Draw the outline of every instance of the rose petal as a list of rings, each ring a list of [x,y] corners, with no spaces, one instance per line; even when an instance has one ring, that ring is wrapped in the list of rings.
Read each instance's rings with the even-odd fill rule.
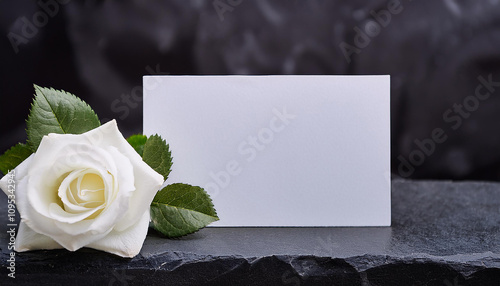
[[[89,211],[89,208],[84,206],[85,202],[79,203],[78,190],[72,190],[72,183],[76,180],[80,183],[82,175],[83,176],[90,171],[87,169],[83,170],[79,170],[71,172],[62,182],[58,189],[58,195],[62,202],[64,207],[64,211],[73,214],[78,214]],[[75,192],[77,197],[75,199]]]
[[[134,176],[136,191],[132,194],[130,208],[125,216],[114,228],[121,231],[128,228],[136,222],[145,209],[149,207],[153,199],[163,182],[163,176],[155,171],[143,161],[141,157],[129,143],[125,139],[119,131],[116,125],[116,121],[112,120],[105,125],[103,129],[99,131],[95,130],[89,131],[86,135],[92,138],[104,138],[96,145],[104,148],[107,146],[113,146],[117,148],[119,152],[127,157],[134,167]],[[101,133],[101,135],[96,134]]]
[[[49,237],[38,233],[34,231],[22,221],[21,222],[17,234],[15,245],[15,250],[19,252],[41,249],[59,249],[64,248],[55,241]]]
[[[135,203],[130,198],[135,191],[133,170],[129,160],[115,148],[109,146],[108,152],[112,158],[120,168],[114,176],[119,188],[114,195],[114,198],[106,198],[110,203],[95,219],[92,225],[92,230],[100,231],[112,228],[124,218],[126,214],[130,209],[130,205]],[[110,225],[109,222],[113,222],[113,225]],[[137,217],[135,221],[136,221],[141,217]]]
[[[73,213],[69,213],[62,209],[58,204],[52,203],[49,207],[49,212],[52,218],[60,222],[72,224],[79,222],[90,216],[96,212],[103,208],[103,207],[94,208],[92,209],[88,209],[87,211],[74,214]]]
[[[14,174],[12,177],[16,180],[16,193],[18,193],[26,190],[24,189],[18,189],[17,185],[20,180],[26,180],[26,177],[28,173],[29,167],[30,166],[34,156],[34,154],[32,154],[22,162],[13,170],[12,170],[0,180],[0,187],[4,192],[6,195],[10,195],[9,191],[8,193],[8,188],[9,184],[8,182],[11,177],[11,175]]]
[[[90,231],[79,233],[72,235],[67,233],[62,230],[61,224],[67,225],[67,223],[61,223],[41,215],[38,215],[33,209],[29,209],[23,214],[31,219],[24,219],[25,224],[34,231],[43,235],[49,236],[63,247],[71,251],[75,251],[88,244],[98,240],[106,236],[111,230],[111,229],[103,233],[99,233]],[[79,223],[82,229],[89,229],[93,220],[84,220]],[[40,231],[40,226],[43,225],[43,229],[51,229],[50,234],[46,234]]]
[[[110,146],[114,147],[130,161],[133,167],[133,176],[136,189],[130,198],[131,203],[126,215],[114,228],[120,231],[126,229],[135,223],[140,217],[144,210],[149,207],[154,197],[159,190],[163,182],[163,176],[155,171],[143,161],[141,157],[127,141],[119,131],[115,119],[97,128],[77,136],[83,136],[76,141],[80,143],[90,144],[110,151]],[[52,134],[54,138],[66,135]],[[121,168],[123,165],[117,164]]]
[[[116,170],[113,158],[109,155],[107,151],[98,147],[91,147],[71,141],[80,141],[72,135],[65,136],[58,134],[51,134],[42,139],[40,146],[31,163],[29,174],[30,182],[28,192],[28,198],[32,206],[41,214],[50,217],[48,210],[48,206],[52,203],[57,203],[61,200],[58,195],[60,186],[64,181],[64,179],[70,172],[73,177],[79,170],[90,169],[102,174],[108,173],[107,169]],[[91,149],[86,153],[72,154],[66,150],[60,148],[59,145],[64,145],[67,149],[76,150],[82,148]],[[103,180],[110,176],[103,175]],[[47,158],[55,158],[52,160],[47,160]],[[106,186],[109,182],[104,182]],[[72,199],[78,200],[76,197]]]
[[[148,166],[140,157],[130,159],[134,165],[134,176],[136,184],[136,189],[131,198],[130,199],[132,203],[125,217],[116,225],[115,229],[122,230],[128,228],[140,215],[144,209],[149,209],[154,197],[163,183],[163,176],[158,173]]]
[[[134,184],[133,169],[128,159],[114,148],[108,146],[108,151],[96,146],[81,147],[81,140],[75,135],[51,134],[43,138],[37,153],[46,155],[34,159],[31,165],[30,180],[28,187],[28,199],[31,205],[40,215],[36,216],[32,211],[28,211],[30,219],[34,222],[29,225],[37,232],[50,236],[63,245],[70,244],[76,246],[81,244],[71,240],[77,240],[89,232],[101,234],[109,231],[118,221],[122,219],[129,207],[131,193],[135,190]],[[95,219],[92,223],[73,221],[69,217],[74,217],[69,212],[68,219],[53,222],[60,229],[54,229],[52,225],[48,225],[43,217],[58,220],[65,213],[57,212],[57,216],[53,217],[49,207],[52,203],[58,203],[58,197],[52,198],[52,194],[56,192],[53,186],[44,185],[45,180],[52,172],[53,168],[44,158],[52,156],[65,156],[58,155],[60,151],[58,147],[64,139],[66,147],[76,150],[86,148],[89,153],[78,154],[77,160],[69,159],[64,164],[68,166],[68,171],[77,168],[87,168],[96,170],[101,173],[107,172],[101,169],[103,165],[117,173],[114,181],[120,182],[118,186],[113,182],[106,180],[105,184],[113,189],[119,186],[119,190],[114,190],[110,195],[114,198],[106,198],[110,203]],[[98,162],[98,158],[104,158],[103,162]],[[103,175],[103,180],[110,176]],[[66,239],[60,230],[66,234]],[[56,181],[55,177],[49,180]],[[121,169],[115,168],[117,164]],[[65,224],[71,220],[74,222]]]
[[[114,230],[102,239],[92,243],[87,246],[94,249],[106,251],[123,257],[133,257],[139,253],[141,249],[147,234],[149,225],[150,216],[149,209],[145,213],[141,215],[139,221],[134,225],[125,230],[121,231]]]
[[[15,168],[14,172],[15,186],[15,201],[17,210],[19,213],[21,218],[23,219],[27,217],[26,212],[30,207],[27,198],[27,187],[29,179],[28,174],[28,170],[31,163],[33,159],[33,155],[32,155]],[[1,187],[7,195],[8,192],[8,176],[4,176],[1,181]],[[12,174],[12,170],[11,172],[8,174]]]
[[[120,133],[114,120],[81,135],[59,134],[50,134],[44,137],[37,152],[29,157],[16,168],[16,203],[22,219],[16,244],[20,251],[39,249],[50,249],[63,247],[73,251],[85,246],[103,250],[125,257],[132,257],[140,251],[149,225],[149,205],[163,182],[163,177],[147,165]],[[73,171],[87,168],[94,170],[101,175],[105,186],[105,208],[95,218],[77,221],[85,216],[80,213],[84,209],[76,208],[65,211],[62,207],[62,202],[58,195],[59,186],[67,174]],[[101,200],[103,196],[89,193],[78,198],[69,194],[65,199],[66,203],[85,206],[88,200]],[[8,175],[0,180],[0,187],[8,195]]]

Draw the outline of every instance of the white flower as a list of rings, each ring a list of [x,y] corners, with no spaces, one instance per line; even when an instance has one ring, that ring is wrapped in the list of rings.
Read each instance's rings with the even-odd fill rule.
[[[149,224],[151,202],[163,182],[163,177],[142,161],[142,157],[129,145],[118,129],[114,120],[95,129],[80,135],[64,134],[50,134],[43,138],[37,151],[19,165],[14,171],[16,183],[16,206],[22,218],[16,239],[15,249],[19,251],[65,248],[72,251],[85,247],[106,251],[124,257],[132,257],[138,254],[146,237]],[[4,176],[0,182],[0,187],[7,193],[9,176]]]

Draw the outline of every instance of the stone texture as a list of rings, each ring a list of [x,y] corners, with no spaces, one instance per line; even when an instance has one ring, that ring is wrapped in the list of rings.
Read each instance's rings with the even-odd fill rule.
[[[0,245],[2,252],[0,271],[1,285],[107,285],[334,285],[498,285],[500,281],[500,184],[480,182],[410,181],[394,180],[392,194],[392,227],[370,228],[208,228],[180,239],[165,239],[151,231],[139,255],[132,259],[125,259],[89,249],[70,252],[64,250],[23,252],[16,255],[16,280],[7,278],[6,261],[8,257],[6,226],[6,200],[2,194],[1,206]]]

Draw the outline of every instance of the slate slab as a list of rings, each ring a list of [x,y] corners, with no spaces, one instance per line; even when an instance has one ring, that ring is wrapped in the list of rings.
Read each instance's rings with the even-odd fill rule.
[[[0,246],[1,250],[0,285],[7,285],[448,285],[500,285],[500,184],[481,182],[419,181],[397,180],[392,182],[392,227],[370,228],[206,228],[195,234],[174,240],[162,238],[151,230],[140,254],[131,260],[85,248],[73,253],[65,250],[24,252],[16,254],[16,279],[8,278],[7,260],[9,256],[7,226],[7,203],[3,194],[0,203]]]

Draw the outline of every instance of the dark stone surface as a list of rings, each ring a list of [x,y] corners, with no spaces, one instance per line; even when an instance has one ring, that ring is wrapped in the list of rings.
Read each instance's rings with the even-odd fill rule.
[[[0,279],[2,285],[198,285],[422,285],[500,285],[500,184],[479,182],[402,181],[397,179],[393,184],[392,227],[388,228],[206,228],[197,233],[175,240],[161,238],[155,232],[151,231],[139,255],[132,259],[124,259],[102,252],[86,249],[70,252],[63,250],[16,253],[16,279],[7,278],[6,261],[8,257],[6,227],[6,199],[2,194],[1,206],[0,245],[2,252]]]
[[[101,118],[116,118],[126,136],[142,131],[141,77],[146,74],[391,74],[392,161],[393,171],[414,178],[493,180],[500,181],[500,106],[500,88],[496,87],[491,96],[477,106],[471,101],[473,112],[465,111],[463,117],[443,119],[443,114],[470,96],[474,96],[479,76],[490,77],[496,82],[500,81],[500,33],[498,27],[500,5],[499,1],[453,0],[400,0],[401,9],[377,35],[348,62],[339,46],[343,42],[354,45],[355,28],[363,28],[374,19],[373,14],[387,9],[391,0],[362,1],[358,0],[244,0],[240,1],[216,0],[220,3],[234,3],[221,17],[210,0],[100,1],[65,1],[43,27],[28,35],[16,54],[8,36],[10,32],[23,36],[23,19],[33,22],[33,17],[45,10],[38,4],[56,1],[0,1],[0,122],[9,122],[0,126],[0,153],[19,141],[25,141],[25,121],[33,92],[32,84],[51,86],[73,92],[93,106]],[[448,139],[441,143],[410,172],[398,172],[400,155],[407,160],[418,147],[414,141],[430,138],[434,128],[443,128]]]

